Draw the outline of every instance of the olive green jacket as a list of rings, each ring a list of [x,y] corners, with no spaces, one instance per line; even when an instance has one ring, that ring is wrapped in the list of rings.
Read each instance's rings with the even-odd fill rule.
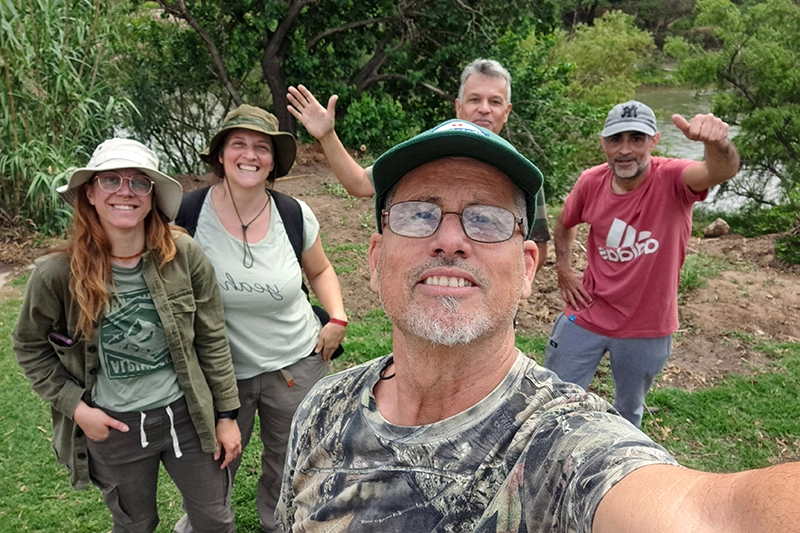
[[[215,411],[228,411],[239,407],[238,393],[227,339],[222,305],[213,268],[201,249],[189,235],[175,233],[177,253],[174,259],[163,266],[160,273],[149,251],[143,255],[143,276],[163,325],[173,364],[193,422],[205,452],[213,453],[217,446],[215,427]],[[50,341],[47,336],[53,331],[74,339],[80,309],[69,291],[70,259],[66,253],[54,253],[38,259],[27,285],[25,299],[12,337],[17,360],[38,396],[51,404],[53,431],[52,446],[59,461],[70,470],[73,488],[84,489],[89,487],[88,453],[84,433],[71,418],[81,399],[89,404],[99,365],[97,334],[89,339],[77,339],[71,347],[64,347]]]

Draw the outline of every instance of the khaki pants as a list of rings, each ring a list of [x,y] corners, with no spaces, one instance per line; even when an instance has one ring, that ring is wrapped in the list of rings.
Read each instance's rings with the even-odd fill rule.
[[[249,379],[237,381],[241,406],[238,419],[243,447],[247,445],[253,432],[256,411],[260,421],[260,435],[264,447],[261,458],[262,468],[257,490],[257,505],[262,531],[270,533],[282,531],[276,523],[274,515],[280,491],[292,418],[299,405],[313,385],[328,373],[329,363],[322,360],[321,355],[311,355],[279,371],[265,373]],[[241,458],[238,458],[230,464],[234,478],[241,462]],[[293,380],[293,385],[289,387],[289,380]]]

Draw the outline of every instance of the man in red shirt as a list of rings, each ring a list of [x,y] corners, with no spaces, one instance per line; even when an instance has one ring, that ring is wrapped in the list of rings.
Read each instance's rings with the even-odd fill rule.
[[[671,352],[671,334],[678,329],[677,288],[691,228],[693,203],[706,198],[709,189],[733,177],[739,169],[739,155],[728,137],[728,125],[713,115],[697,115],[689,122],[678,114],[671,118],[688,139],[704,143],[705,158],[703,162],[650,156],[660,139],[653,110],[639,101],[630,101],[615,106],[609,113],[600,139],[608,162],[585,171],[577,181],[558,217],[554,239],[557,257],[556,268],[565,308],[556,320],[545,352],[545,365],[564,380],[588,387],[605,352],[609,352],[615,387],[614,408],[638,428],[642,419],[644,399],[655,375],[662,370]],[[588,265],[584,273],[577,272],[571,265],[573,243],[578,223],[588,223],[591,227],[587,242]]]

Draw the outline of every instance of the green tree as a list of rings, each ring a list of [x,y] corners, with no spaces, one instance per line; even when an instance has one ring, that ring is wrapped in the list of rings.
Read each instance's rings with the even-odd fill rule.
[[[697,0],[617,0],[612,2],[614,8],[622,11],[634,17],[638,27],[652,33],[656,45],[660,48],[663,44],[666,36],[673,30],[673,26],[680,21],[682,25],[686,19],[690,19]]]
[[[711,26],[719,45],[717,49],[707,51],[678,39],[672,39],[665,46],[665,51],[680,59],[680,74],[700,89],[712,85],[716,88],[712,111],[731,124],[739,126],[735,141],[741,155],[744,172],[722,186],[722,191],[747,198],[758,205],[796,205],[800,180],[800,76],[800,4],[791,0],[767,0],[761,3],[738,6],[728,0],[699,0],[696,7],[697,26]]]
[[[115,97],[113,52],[108,44],[113,38],[118,2],[83,0],[71,2],[57,0],[30,2],[2,0],[0,4],[0,67],[3,73],[4,89],[0,94],[0,217],[10,221],[30,219],[41,232],[59,232],[63,230],[69,215],[54,190],[64,180],[66,168],[88,160],[88,151],[112,133],[126,104]]]
[[[637,71],[655,49],[651,33],[637,29],[633,16],[617,11],[610,11],[594,21],[593,27],[583,24],[576,25],[571,35],[562,30],[556,32],[558,41],[553,50],[552,62],[566,62],[574,65],[569,92],[574,99],[597,106],[609,106],[633,97],[637,84],[634,77]]]
[[[450,115],[462,66],[472,59],[483,56],[506,34],[526,36],[533,27],[548,31],[557,21],[557,3],[553,0],[525,0],[474,2],[421,0],[398,3],[386,0],[352,1],[277,0],[216,2],[171,0],[157,0],[164,15],[163,24],[171,24],[173,35],[160,37],[157,49],[163,51],[160,57],[148,50],[150,66],[158,62],[160,79],[191,78],[201,94],[209,82],[217,84],[225,93],[212,89],[214,96],[205,109],[214,113],[218,102],[224,110],[245,101],[270,108],[278,117],[283,130],[295,131],[295,122],[286,110],[286,94],[288,85],[303,83],[319,95],[339,94],[338,115],[342,140],[351,147],[366,144],[370,150],[378,151]],[[140,80],[141,85],[134,97],[138,108],[143,108],[138,94],[165,100],[176,99],[178,91]],[[198,60],[192,65],[182,64],[180,69],[171,68],[169,58],[179,52]],[[167,41],[179,45],[170,52],[165,49]],[[195,136],[206,136],[207,132],[197,128]],[[170,106],[157,106],[154,114]],[[177,83],[174,87],[188,88],[187,84]],[[175,119],[163,115],[162,122]],[[150,127],[157,123],[151,114]]]
[[[120,62],[120,83],[122,90],[135,105],[136,111],[124,116],[125,127],[143,139],[167,161],[166,170],[174,174],[203,172],[208,168],[200,159],[199,152],[208,145],[209,135],[215,131],[225,111],[236,106],[236,101],[208,67],[208,51],[199,36],[180,19],[173,17],[163,17],[160,9],[148,6],[133,8],[126,18],[127,23],[118,37],[118,51],[125,60]],[[259,91],[263,84],[245,68],[238,68],[230,70],[231,82],[237,89],[236,94],[243,91],[249,95],[248,103],[268,107],[272,102]]]
[[[541,169],[545,177],[545,189],[547,198],[554,201],[567,195],[580,171],[601,161],[603,156],[596,138],[608,109],[571,98],[569,94],[575,69],[575,65],[553,60],[551,52],[558,41],[552,34],[540,37],[533,33],[523,42],[519,43],[513,38],[501,41],[496,54],[507,67],[512,75],[512,98],[513,106],[507,128],[508,138],[517,148]]]

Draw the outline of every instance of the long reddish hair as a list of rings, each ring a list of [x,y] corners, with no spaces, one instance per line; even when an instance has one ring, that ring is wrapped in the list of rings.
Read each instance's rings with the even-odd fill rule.
[[[80,310],[76,331],[86,338],[90,338],[108,303],[113,286],[113,279],[111,267],[111,243],[101,224],[96,209],[90,203],[86,195],[86,189],[91,186],[88,182],[81,186],[77,194],[70,238],[66,246],[66,251],[70,256],[70,291],[74,295]],[[159,270],[175,257],[176,249],[168,218],[157,207],[156,197],[157,189],[152,190],[152,209],[145,219],[145,249],[153,255]]]

